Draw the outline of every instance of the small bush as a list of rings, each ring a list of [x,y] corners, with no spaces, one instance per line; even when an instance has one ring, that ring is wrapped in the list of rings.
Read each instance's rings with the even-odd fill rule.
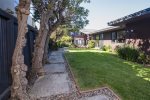
[[[57,44],[59,48],[65,47],[69,47],[72,43],[72,38],[69,36],[62,36],[62,38],[58,40],[57,39]]]
[[[107,47],[105,45],[100,48],[104,51],[107,51]]]
[[[148,58],[146,58],[147,60],[147,64],[150,64],[150,55],[145,56]]]
[[[122,47],[118,45],[114,48],[114,51],[118,52],[116,51]]]
[[[57,43],[53,42],[49,48],[49,49],[53,51],[54,50],[55,51],[56,49],[57,51],[59,47],[58,47]]]
[[[105,45],[100,48],[104,51],[111,51],[111,46],[110,45],[108,46]]]
[[[68,47],[72,48],[76,48],[78,47],[74,44],[72,44]]]
[[[144,64],[149,64],[150,60],[150,57],[143,52],[142,51],[139,53],[138,62]]]
[[[90,48],[94,48],[95,46],[95,41],[93,40],[89,40],[88,43],[87,47]]]
[[[108,50],[106,51],[112,52],[112,48],[109,44],[107,48]]]
[[[126,60],[135,62],[138,61],[139,53],[139,51],[137,49],[129,47],[120,47],[116,49],[116,51],[119,57],[121,57],[121,58]]]
[[[49,41],[49,50],[53,50],[51,51],[56,50],[58,49],[58,46],[56,42],[54,42],[51,38]]]
[[[57,41],[57,46],[60,48],[64,47],[62,45],[64,44],[60,41]]]

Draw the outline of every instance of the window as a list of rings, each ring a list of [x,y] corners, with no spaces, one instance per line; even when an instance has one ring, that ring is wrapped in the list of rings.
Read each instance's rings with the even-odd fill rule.
[[[96,40],[99,40],[100,38],[98,33],[96,36]]]
[[[81,40],[81,45],[84,45],[84,40]]]
[[[93,36],[93,40],[96,40],[96,35],[94,34]]]
[[[102,32],[100,35],[100,40],[103,40],[104,38],[104,34]]]
[[[115,41],[117,38],[117,33],[116,32],[112,32],[112,42],[116,42]]]
[[[125,38],[126,32],[124,31],[121,31],[117,32],[112,32],[112,42],[123,43],[125,42]]]
[[[78,45],[78,40],[75,40],[75,44]]]
[[[125,38],[126,32],[124,31],[119,31],[121,32],[117,32],[117,42],[120,43],[124,43],[125,42]]]
[[[79,45],[82,45],[82,40],[80,39],[79,41]]]

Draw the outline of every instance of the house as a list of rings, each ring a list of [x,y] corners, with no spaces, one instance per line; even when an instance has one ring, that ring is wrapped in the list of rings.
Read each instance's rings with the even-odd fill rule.
[[[136,47],[143,51],[149,55],[150,55],[150,27],[149,29],[150,23],[150,8],[148,8],[137,12],[123,17],[115,20],[108,23],[108,25],[113,26],[120,26],[125,27],[126,36],[125,37],[126,41],[124,42],[131,45],[134,47]]]
[[[87,35],[80,32],[79,33],[77,32],[72,32],[71,35],[73,40],[71,41],[78,47],[85,47],[87,40]]]
[[[81,36],[75,36],[74,39],[74,44],[79,47],[84,47],[86,43],[86,37],[83,35],[79,35]]]
[[[110,22],[108,24],[110,27],[103,29],[92,32],[89,34],[88,35],[92,38],[89,38],[96,41],[96,47],[98,47],[100,48],[105,45],[110,46],[111,46],[113,50],[116,46],[121,45],[128,44],[136,48],[138,48],[146,53],[150,55],[150,27],[149,29],[150,23],[150,8],[149,8],[142,10],[138,12],[128,15]]]
[[[92,40],[95,40],[96,44],[95,46],[96,48],[100,48],[104,46],[104,45],[108,46],[112,46],[110,47],[114,48],[118,45],[123,45],[125,41],[125,32],[124,27],[107,27],[109,28],[105,28],[100,30],[95,31],[93,34],[90,34]]]
[[[73,42],[76,46],[81,47],[86,47],[86,45],[87,45],[89,40],[93,39],[92,35],[90,34],[94,34],[96,30],[92,29],[84,29],[80,30],[80,32],[76,33],[74,33],[72,34],[73,40]]]

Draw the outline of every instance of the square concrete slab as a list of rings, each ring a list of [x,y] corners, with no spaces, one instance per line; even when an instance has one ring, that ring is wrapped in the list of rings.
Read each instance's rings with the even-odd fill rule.
[[[65,65],[60,63],[61,64],[46,64],[44,67],[46,74],[58,73],[62,73],[66,72],[66,70]]]
[[[68,74],[53,74],[51,75],[46,75],[43,77],[37,80],[34,85],[30,92],[30,96],[33,97],[37,97],[37,98],[50,96],[52,95],[56,95],[64,93],[70,93],[69,82],[71,81],[67,80],[70,78],[68,78]]]
[[[50,56],[49,58],[49,62],[52,63],[64,63],[64,60],[62,56]]]
[[[63,54],[60,52],[57,51],[50,53],[49,56],[61,56]]]
[[[110,98],[105,95],[98,95],[90,97],[85,97],[80,100],[110,100]]]

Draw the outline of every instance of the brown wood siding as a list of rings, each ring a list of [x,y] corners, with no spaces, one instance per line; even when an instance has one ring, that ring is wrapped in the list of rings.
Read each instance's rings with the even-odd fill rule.
[[[133,30],[133,32],[129,32],[127,36],[128,44],[134,45],[138,47],[139,47],[140,50],[145,51],[149,56],[150,54],[150,18],[148,18],[141,21],[137,21],[137,22],[127,24],[127,30],[130,31],[128,30]]]

